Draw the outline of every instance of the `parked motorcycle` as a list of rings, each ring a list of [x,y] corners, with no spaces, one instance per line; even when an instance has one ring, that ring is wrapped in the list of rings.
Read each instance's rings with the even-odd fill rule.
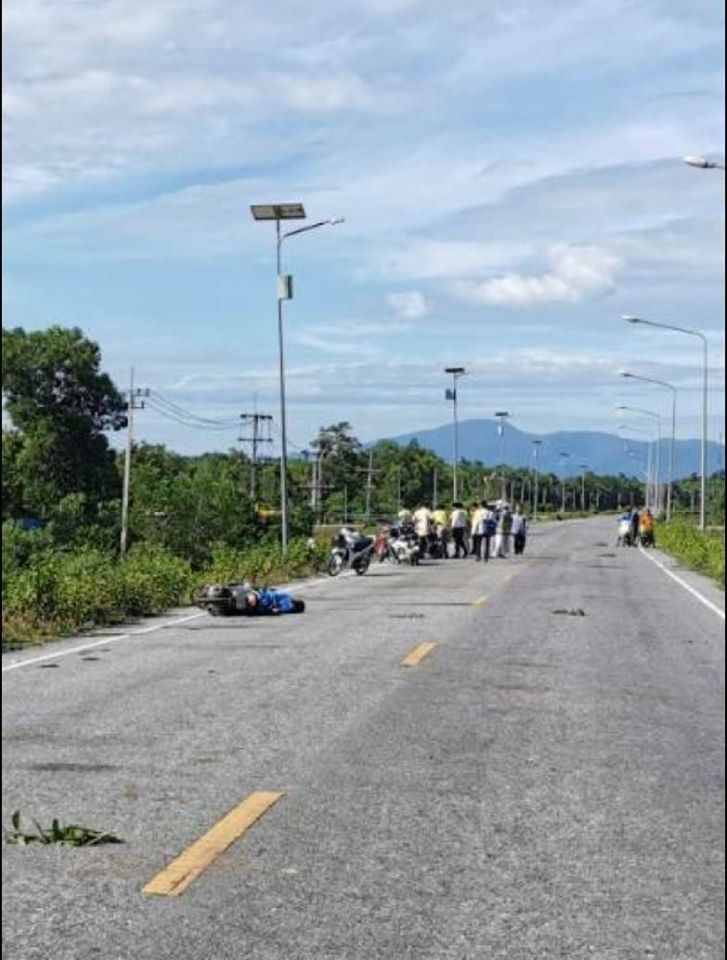
[[[653,530],[641,530],[639,539],[641,546],[645,548],[651,548],[655,547],[655,539]]]
[[[373,538],[365,536],[351,528],[343,527],[334,539],[328,564],[327,571],[330,576],[336,576],[343,570],[349,567],[359,575],[365,574],[369,567],[374,549],[375,542]]]
[[[426,556],[432,559],[447,559],[447,552],[446,543],[442,537],[436,532],[431,532],[427,539],[427,543]]]
[[[630,519],[622,518],[619,522],[617,542],[617,547],[633,546],[634,544],[633,528]]]
[[[374,542],[374,553],[380,563],[387,561],[394,563],[398,563],[398,559],[391,547],[391,530],[390,526],[385,526],[377,532]]]
[[[397,562],[415,565],[419,563],[421,552],[418,538],[412,523],[404,522],[397,526],[392,526],[390,531],[389,548]]]

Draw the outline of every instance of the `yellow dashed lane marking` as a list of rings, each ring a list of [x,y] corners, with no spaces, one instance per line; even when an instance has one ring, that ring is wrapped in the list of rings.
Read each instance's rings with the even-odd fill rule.
[[[278,792],[256,792],[251,794],[159,873],[143,888],[143,893],[166,896],[178,896],[228,847],[248,829],[271,807],[285,794]]]
[[[477,599],[473,601],[473,605],[479,607],[483,606],[488,603],[488,596],[482,596]]]
[[[435,648],[436,644],[429,642],[424,642],[415,647],[401,662],[401,667],[414,667],[420,664],[423,659]]]

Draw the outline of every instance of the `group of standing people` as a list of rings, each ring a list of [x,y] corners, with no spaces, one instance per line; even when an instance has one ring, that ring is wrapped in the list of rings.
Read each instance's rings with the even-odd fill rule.
[[[411,516],[408,511],[400,511],[400,519],[411,517],[420,542],[422,555],[426,555],[427,550],[434,537],[441,546],[441,554],[446,557],[450,556],[449,543],[453,544],[453,559],[466,558],[469,554],[477,561],[487,562],[492,557],[506,558],[512,551],[516,556],[524,553],[528,529],[527,519],[517,504],[513,511],[505,501],[499,501],[491,505],[484,502],[473,503],[469,509],[457,500],[449,511],[439,505],[432,510],[422,504]]]

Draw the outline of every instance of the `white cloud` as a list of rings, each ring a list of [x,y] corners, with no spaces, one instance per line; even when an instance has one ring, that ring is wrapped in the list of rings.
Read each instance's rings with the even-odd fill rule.
[[[501,268],[527,255],[531,250],[531,245],[526,242],[501,242],[463,241],[444,239],[410,239],[381,254],[376,254],[376,268],[386,276],[410,280],[425,279],[444,279],[464,277],[481,274],[484,270]]]
[[[599,247],[573,247],[558,245],[549,250],[550,272],[536,276],[530,276],[514,273],[481,282],[463,281],[454,285],[453,294],[458,300],[475,305],[528,306],[539,303],[553,303],[557,302],[576,303],[605,295],[614,289],[616,273],[622,264],[618,257]]]
[[[388,303],[395,315],[402,319],[412,321],[421,319],[430,312],[430,307],[424,295],[419,291],[408,291],[406,292],[399,292],[390,294],[387,299]]]
[[[315,324],[296,331],[291,335],[291,342],[322,354],[355,357],[358,363],[365,358],[373,358],[384,352],[389,338],[398,333],[405,332],[411,328],[410,318],[401,317],[398,321],[370,321],[348,320],[333,321],[325,324]]]

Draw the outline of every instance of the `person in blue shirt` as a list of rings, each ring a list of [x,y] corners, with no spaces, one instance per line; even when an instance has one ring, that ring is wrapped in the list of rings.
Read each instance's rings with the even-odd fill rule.
[[[288,594],[278,590],[267,588],[260,589],[252,589],[246,594],[244,612],[248,615],[275,615],[291,613],[301,613],[306,609],[303,601],[294,599]]]

